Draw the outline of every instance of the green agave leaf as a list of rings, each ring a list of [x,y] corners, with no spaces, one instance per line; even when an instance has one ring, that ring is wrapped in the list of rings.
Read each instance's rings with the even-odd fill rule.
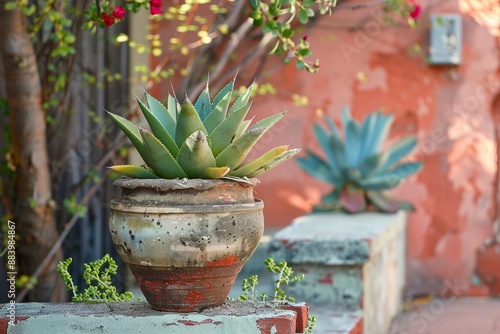
[[[339,198],[340,200],[340,193],[341,188],[335,188],[333,191],[323,196],[319,205],[315,205],[313,208],[314,213],[315,212],[320,212],[337,211],[341,209],[340,203]]]
[[[330,134],[321,126],[318,124],[314,124],[313,129],[315,136],[323,151],[328,161],[328,164],[332,170],[332,174],[337,177],[341,176],[340,175],[340,171],[336,161],[335,156],[330,144],[330,136],[335,136],[338,138],[334,133]]]
[[[164,104],[163,104],[155,98],[146,92],[146,97],[150,112],[156,117],[159,122],[168,132],[171,138],[175,137],[176,118],[173,118],[167,109]],[[138,99],[142,111],[144,112],[142,104]],[[154,129],[152,129],[154,133],[156,133]],[[148,123],[151,125],[148,119]]]
[[[361,146],[360,159],[363,160],[377,153],[378,152],[370,152],[370,148],[372,143],[375,128],[378,116],[375,114],[369,114],[364,120],[361,129]]]
[[[342,208],[348,212],[353,213],[364,211],[366,207],[366,201],[363,190],[353,187],[346,187],[342,189],[339,200]]]
[[[273,168],[291,158],[301,151],[299,150],[301,149],[292,149],[285,152],[281,155],[275,158],[268,163],[264,165],[258,169],[254,172],[248,175],[248,177],[255,177]]]
[[[327,116],[325,117],[328,127],[329,125],[330,130],[332,134],[333,135],[339,138],[340,138],[339,132],[335,124],[331,118]]]
[[[362,178],[362,174],[360,170],[356,167],[355,168],[351,168],[347,167],[342,170],[342,174],[344,177],[346,182],[356,182],[356,181],[361,179]]]
[[[207,116],[211,113],[212,109],[210,100],[210,96],[208,84],[208,79],[207,81],[207,85],[206,87],[199,96],[194,105],[199,115],[201,120],[204,121]]]
[[[236,134],[239,128],[247,114],[252,104],[248,104],[235,111],[226,118],[211,132],[209,136],[209,140],[211,144],[213,154],[216,156],[221,152],[236,138]]]
[[[115,165],[115,166],[108,167],[115,171],[124,175],[132,178],[147,179],[155,179],[159,178],[158,176],[151,171],[145,168],[140,166],[130,165]]]
[[[142,157],[145,153],[145,145],[139,131],[139,128],[133,123],[123,117],[106,111],[113,120],[127,136]]]
[[[179,149],[177,145],[170,134],[153,111],[147,108],[147,106],[141,101],[138,98],[137,101],[142,111],[142,112],[151,128],[151,129],[154,134],[160,141],[170,152],[174,157],[177,156]],[[154,101],[158,102],[164,110],[164,116],[167,115],[166,118],[170,117],[167,112],[165,107],[156,100]],[[171,131],[175,131],[175,128],[171,130]],[[158,105],[157,109],[161,108]],[[171,119],[170,122],[174,122]]]
[[[227,167],[210,167],[204,170],[201,177],[203,178],[214,179],[222,178],[226,176],[229,172],[230,168],[226,166]]]
[[[381,153],[376,153],[368,157],[361,162],[359,166],[359,169],[361,173],[362,177],[366,177],[373,173],[377,171],[382,170],[381,166],[384,164],[388,157],[387,151],[386,153],[385,151]]]
[[[280,146],[272,149],[267,152],[261,156],[245,164],[238,167],[238,168],[231,172],[231,175],[234,176],[243,177],[248,175],[255,171],[275,158],[283,154],[287,150],[288,146]]]
[[[155,174],[163,178],[171,179],[172,178],[180,178],[187,177],[186,173],[184,172],[175,159],[168,150],[153,134],[146,130],[139,128],[141,136],[145,144],[146,154],[142,156],[147,165],[153,170]]]
[[[224,120],[227,114],[228,108],[231,98],[231,92],[229,92],[216,104],[212,103],[212,110],[210,114],[206,118],[203,123],[209,134]]]
[[[350,108],[348,106],[344,106],[342,109],[342,113],[341,113],[343,129],[346,129],[348,125],[349,121],[353,120],[352,119]]]
[[[193,178],[197,178],[204,174],[205,170],[210,167],[216,167],[216,162],[208,143],[207,138],[202,131],[198,130],[189,136],[181,147],[177,157],[177,161],[188,177]]]
[[[322,203],[326,205],[334,205],[338,203],[340,198],[341,190],[339,187],[327,194],[322,197],[321,202]]]
[[[404,201],[400,201],[384,196],[382,193],[374,191],[368,191],[367,195],[369,202],[375,206],[379,210],[385,212],[396,212],[400,210],[405,210],[412,211],[414,208],[412,204]]]
[[[415,136],[408,136],[393,144],[391,147],[386,150],[388,157],[386,161],[380,166],[379,170],[384,170],[393,166],[412,151],[416,147],[417,143]]]
[[[346,162],[347,166],[354,168],[358,166],[361,147],[361,141],[360,128],[358,124],[354,120],[350,119],[351,120],[347,120],[347,126],[345,129],[345,148]]]
[[[167,109],[172,119],[175,120],[175,125],[176,123],[180,108],[179,102],[177,100],[174,96],[169,95],[167,100],[167,104],[168,108]],[[175,134],[175,132],[173,136],[174,138]]]
[[[176,133],[175,137],[175,141],[178,147],[181,147],[190,135],[197,131],[202,131],[207,136],[207,131],[204,126],[195,108],[190,101],[186,97],[186,100],[183,104],[179,113],[177,121]]]
[[[307,157],[296,158],[296,161],[301,168],[309,174],[314,177],[320,180],[331,184],[337,186],[342,186],[343,180],[339,176],[332,173],[332,169],[330,165],[318,156],[311,151],[306,150]]]
[[[254,84],[252,83],[236,100],[229,110],[229,114],[230,114],[240,109],[245,106],[248,102],[250,97],[253,90]]]
[[[397,186],[401,182],[403,178],[407,177],[419,171],[422,167],[422,162],[408,162],[410,163],[405,163],[398,166],[392,170],[380,174],[376,174],[366,179],[360,180],[357,182],[359,186],[365,189],[372,190],[381,190],[393,188]]]
[[[262,127],[261,128],[251,129],[245,133],[240,137],[236,139],[225,149],[216,157],[217,166],[229,166],[232,170],[239,166],[240,164],[245,158],[255,143],[260,139],[267,129],[268,128]]]
[[[243,133],[247,131],[248,128],[252,121],[253,121],[254,117],[250,118],[252,119],[242,121],[235,135],[235,139],[236,138],[240,137]]]
[[[346,172],[348,169],[346,165],[345,151],[345,147],[343,143],[340,139],[340,138],[334,136],[330,136],[329,140],[330,142],[330,148],[333,155],[333,158],[335,162],[335,165],[340,175],[344,178],[348,178],[348,174],[347,176]]]
[[[236,77],[225,85],[216,95],[212,103],[212,109],[216,109],[214,108],[229,94],[231,95],[232,92],[234,87],[234,84]]]
[[[393,117],[392,115],[383,116],[380,112],[375,112],[373,117],[376,117],[372,135],[369,142],[370,144],[367,149],[367,155],[370,155],[379,151],[381,146],[386,140],[392,123]]]
[[[257,128],[266,127],[266,131],[280,120],[286,113],[287,112],[283,112],[276,114],[266,118],[258,122],[251,127],[250,128],[249,130],[252,130]]]
[[[393,188],[399,185],[402,179],[398,177],[382,176],[372,176],[372,177],[365,179],[358,180],[357,185],[361,188],[369,190],[384,190]]]

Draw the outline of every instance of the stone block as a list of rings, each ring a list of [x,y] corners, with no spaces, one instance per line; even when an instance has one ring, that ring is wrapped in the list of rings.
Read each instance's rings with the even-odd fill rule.
[[[382,249],[388,241],[394,238],[394,233],[404,225],[406,215],[402,211],[394,214],[372,213],[349,214],[337,213],[314,213],[296,218],[292,224],[276,233],[270,243],[269,248],[270,255],[276,259],[281,259],[291,263],[312,263],[328,265],[353,265],[364,264],[371,257]],[[392,224],[396,224],[398,228],[387,228]]]
[[[295,283],[284,287],[286,294],[292,296],[297,300],[306,301],[310,304],[337,307],[347,310],[354,310],[359,308],[362,302],[362,271],[360,267],[352,266],[328,266],[306,263],[295,263],[291,265],[296,273],[301,273],[305,274],[305,278],[301,281]]]
[[[361,310],[353,311],[348,311],[316,305],[310,307],[310,313],[315,315],[317,319],[316,326],[314,330],[314,334],[363,334],[363,316]]]
[[[392,318],[398,312],[402,299],[405,281],[405,270],[406,266],[405,251],[406,246],[405,237],[406,214],[402,211],[394,214],[366,213],[352,215],[340,213],[316,213],[297,218],[292,224],[274,235],[269,247],[270,255],[277,261],[286,260],[296,273],[305,273],[305,279],[285,289],[288,294],[311,305],[320,305],[328,309],[351,311],[361,308],[363,316],[363,333],[372,333],[379,334],[387,332]]]

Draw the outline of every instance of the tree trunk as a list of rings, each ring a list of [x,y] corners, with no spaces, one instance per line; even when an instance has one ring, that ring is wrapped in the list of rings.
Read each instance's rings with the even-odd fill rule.
[[[16,252],[18,269],[17,276],[24,275],[30,276],[36,269],[57,239],[58,234],[51,203],[52,194],[46,140],[46,123],[41,101],[41,90],[36,57],[30,37],[26,29],[26,21],[24,15],[18,10],[4,10],[6,0],[0,0],[0,52],[4,68],[9,116],[12,135],[12,150],[16,175],[14,207],[14,219],[17,235]],[[59,250],[38,278],[38,283],[29,296],[29,301],[65,301],[65,290],[56,270],[57,263],[62,260],[62,250]]]

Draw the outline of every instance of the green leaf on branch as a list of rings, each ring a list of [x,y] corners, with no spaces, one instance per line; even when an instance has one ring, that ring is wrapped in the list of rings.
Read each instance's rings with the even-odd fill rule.
[[[69,214],[74,215],[76,215],[80,217],[84,217],[86,213],[87,208],[83,205],[81,205],[77,202],[75,194],[71,194],[68,198],[64,199],[63,203],[65,207]]]
[[[306,24],[308,22],[309,18],[309,17],[308,13],[306,9],[300,9],[299,12],[299,20],[302,24]]]
[[[9,2],[5,3],[4,8],[6,10],[13,10],[17,8],[17,2],[15,1],[11,1],[13,2]]]
[[[252,9],[255,10],[259,8],[260,4],[260,0],[249,0],[249,4]]]

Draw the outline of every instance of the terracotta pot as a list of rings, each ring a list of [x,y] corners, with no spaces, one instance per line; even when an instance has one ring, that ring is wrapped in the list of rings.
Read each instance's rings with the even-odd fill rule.
[[[264,227],[263,212],[263,202],[253,198],[253,188],[258,181],[253,179],[246,183],[224,180],[157,180],[119,179],[113,184],[121,188],[123,192],[121,199],[111,201],[110,229],[115,247],[123,260],[130,268],[137,280],[138,284],[146,299],[154,309],[165,311],[190,312],[223,304],[226,300],[236,277],[242,267],[254,252],[262,236]]]

